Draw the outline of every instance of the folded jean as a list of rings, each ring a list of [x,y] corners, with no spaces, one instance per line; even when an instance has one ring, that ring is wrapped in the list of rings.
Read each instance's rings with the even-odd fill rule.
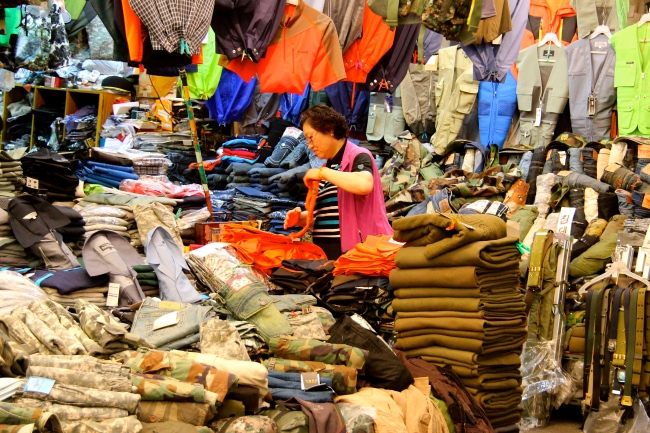
[[[605,169],[601,178],[602,181],[610,185],[615,189],[623,189],[632,192],[640,187],[642,183],[640,176],[625,167],[610,162],[610,163]],[[598,192],[605,192],[607,191],[602,191],[598,190]]]
[[[606,220],[610,220],[613,216],[620,213],[618,204],[620,203],[616,194],[612,192],[607,192],[605,193],[600,193],[598,197],[598,213],[599,217]]]
[[[537,177],[542,174],[545,162],[545,157],[546,153],[544,147],[540,146],[541,147],[536,148],[532,153],[530,165],[526,179],[526,182],[530,184],[530,188],[528,194],[527,204],[533,204],[536,194],[536,185]]]
[[[616,189],[615,193],[617,197],[618,205],[618,209],[621,214],[626,216],[630,218],[634,218],[634,214],[635,206],[633,199],[632,193],[628,191],[621,189]]]
[[[210,306],[195,305],[166,301],[156,301],[147,297],[143,302],[135,317],[131,332],[145,339],[155,346],[164,350],[173,349],[179,349],[187,345],[200,342],[200,324],[215,316]],[[161,317],[175,313],[177,322],[173,325],[154,330],[154,322]]]
[[[280,140],[273,150],[272,154],[263,162],[267,167],[274,168],[278,168],[280,164],[299,144],[304,138],[304,134],[300,133],[300,137],[294,137],[290,135],[284,135]]]
[[[275,400],[283,400],[285,401],[295,397],[314,403],[322,403],[333,402],[334,393],[331,391],[303,391],[294,389],[276,388],[269,386],[269,390]]]
[[[644,203],[646,194],[639,191],[634,191],[632,194],[632,198],[634,205],[634,218],[650,218],[650,209],[644,206]]]
[[[133,173],[135,172],[133,167],[123,166],[91,161],[87,161],[86,163],[89,167],[106,169],[116,171],[127,173]]]
[[[435,211],[440,213],[451,212],[456,212],[451,203],[453,196],[450,190],[446,187],[427,198],[422,202],[417,204],[410,210],[406,216],[410,216],[426,214],[428,205],[430,203]]]
[[[572,188],[591,188],[598,192],[607,192],[611,190],[609,184],[597,180],[584,174],[580,174],[571,172],[565,176],[560,176],[560,181],[566,184]]]
[[[304,178],[304,174],[311,168],[309,164],[305,164],[286,171],[282,173],[275,175],[269,178],[271,182],[289,183],[296,179],[300,179]]]
[[[570,165],[569,162],[570,158],[567,154],[557,149],[551,149],[550,153],[546,159],[542,173],[544,174],[551,173],[558,173],[564,170],[568,170]],[[564,153],[563,156],[560,152]]]
[[[247,174],[252,178],[256,177],[259,178],[268,178],[276,174],[279,174],[287,170],[280,168],[269,168],[264,166],[260,168],[256,166],[250,170]]]
[[[306,140],[303,140],[284,158],[280,164],[280,167],[286,169],[294,168],[307,162],[309,162],[308,149],[307,145]]]
[[[585,174],[582,159],[582,154],[583,148],[568,148],[569,160],[569,170],[576,173],[581,174]]]

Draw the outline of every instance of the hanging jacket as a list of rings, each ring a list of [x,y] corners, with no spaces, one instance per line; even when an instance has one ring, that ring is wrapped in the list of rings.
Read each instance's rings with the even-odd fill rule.
[[[606,24],[610,29],[612,33],[618,32],[620,28],[626,27],[626,23],[619,23],[619,18],[616,6],[622,0],[572,0],[572,5],[576,11],[577,15],[578,37],[582,39],[590,35],[603,20],[604,16],[606,20]],[[624,0],[629,6],[630,0]]]
[[[542,37],[547,33],[552,32],[557,34],[559,39],[565,46],[578,39],[576,11],[570,4],[570,0],[531,0],[528,21],[520,49],[521,50],[534,44]]]
[[[392,47],[386,53],[368,74],[366,82],[368,90],[377,92],[386,91],[392,94],[397,88],[405,76],[419,36],[420,24],[412,24],[397,27]]]
[[[249,81],[257,74],[262,92],[302,94],[308,81],[315,91],[321,90],[327,86],[346,77],[336,30],[332,21],[325,15],[305,4],[303,0],[299,0],[298,6],[289,5],[285,8],[284,23],[278,28],[265,57],[255,63],[248,58],[234,59],[227,63],[227,68],[241,76],[244,80]]]
[[[480,139],[482,144],[487,145],[496,144],[500,150],[501,150],[510,129],[513,117],[517,107],[517,83],[512,74],[508,72],[504,83],[484,81],[480,82],[478,93],[478,110]]]
[[[307,109],[308,99],[311,86],[307,85],[304,91],[300,94],[284,93],[281,97],[279,109],[282,118],[289,120],[296,125],[300,125],[300,114]]]
[[[521,51],[516,64],[519,71],[519,81],[517,85],[517,98],[520,115],[520,144],[534,148],[548,145],[553,137],[556,124],[568,101],[568,68],[566,56],[563,48],[547,45],[540,47],[533,45]],[[552,50],[555,63],[551,63],[552,67],[546,85],[542,84],[541,67],[544,63],[538,60],[548,50]],[[541,115],[539,125],[535,126],[537,108],[541,109]]]
[[[474,43],[489,43],[496,39],[501,35],[506,34],[512,30],[511,13],[508,0],[495,0],[496,15],[488,18],[482,19],[479,24],[478,29],[473,35],[474,39]]]
[[[327,0],[324,5],[322,12],[326,15],[331,18],[336,28],[340,43],[341,51],[344,52],[351,46],[353,42],[360,38],[362,34],[362,24],[364,20],[365,8],[366,0],[349,0],[345,1],[335,0]]]
[[[616,55],[606,35],[600,35],[593,39],[581,39],[571,44],[565,51],[567,56],[569,79],[569,99],[572,131],[580,135],[589,142],[599,141],[610,137],[612,112],[616,104],[616,94],[614,86],[614,74],[616,62]],[[595,96],[595,107],[592,114],[589,113],[588,103],[590,95]],[[601,61],[596,67],[598,75],[594,76],[593,62],[597,59]],[[591,54],[591,51],[600,51],[608,54]]]
[[[215,33],[217,42],[217,52],[226,55],[230,60],[246,55],[256,63],[266,55],[266,51],[280,25],[285,4],[285,0],[269,0],[265,1],[249,0],[215,0],[215,5],[212,15],[211,25]]]
[[[512,30],[504,34],[501,44],[496,44],[488,43],[467,45],[462,48],[473,62],[474,68],[474,79],[480,81],[487,80],[501,82],[505,80],[507,72],[515,62],[519,53],[519,49],[527,22],[530,4],[530,0],[509,0],[509,8],[511,15]]]
[[[436,125],[437,131],[430,141],[438,155],[446,155],[448,144],[456,138],[462,127],[465,116],[471,112],[475,102],[478,90],[478,81],[473,80],[472,62],[465,53],[456,46],[452,46],[439,51],[438,55],[439,69],[438,82],[436,86],[436,100],[437,110]]]
[[[187,73],[188,88],[192,99],[198,99],[205,100],[213,96],[220,80],[223,67],[218,65],[219,59],[219,55],[215,53],[215,35],[211,27],[208,32],[208,43],[203,45],[203,63],[198,66],[198,72]]]
[[[339,82],[326,87],[325,91],[332,107],[344,116],[348,124],[351,131],[365,131],[367,125],[370,93],[364,90],[355,87],[352,83],[344,82]],[[352,100],[355,103],[351,104]]]
[[[435,129],[436,112],[435,93],[436,86],[438,79],[438,72],[425,69],[425,66],[421,64],[410,64],[409,69],[404,79],[400,85],[402,96],[401,100],[403,112],[406,123],[415,134],[419,135],[425,132],[432,134]]]
[[[218,86],[214,95],[207,100],[206,104],[211,118],[216,120],[221,126],[241,119],[248,106],[251,104],[257,81],[258,80],[252,80],[246,84],[238,75],[228,70],[224,69]]]
[[[242,134],[259,135],[266,135],[271,121],[276,118],[282,95],[274,93],[264,93],[260,92],[259,83],[255,84],[255,90],[252,96],[252,101],[245,111],[241,120]]]
[[[645,24],[640,27],[632,25],[616,33],[610,40],[616,54],[616,62],[614,84],[617,91],[618,130],[620,136],[627,135],[650,136],[650,105],[647,97],[650,97],[650,75],[649,60],[642,57],[638,40],[643,38],[650,24]]]
[[[392,46],[395,35],[395,29],[391,30],[389,26],[383,22],[382,17],[376,14],[366,5],[364,10],[362,32],[361,37],[355,40],[348,49],[344,51],[343,60],[347,76],[346,81],[361,83],[365,83],[368,74]]]

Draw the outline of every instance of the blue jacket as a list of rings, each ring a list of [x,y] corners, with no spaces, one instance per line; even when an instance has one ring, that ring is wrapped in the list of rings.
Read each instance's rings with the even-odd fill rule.
[[[487,146],[495,144],[501,149],[507,137],[515,111],[517,107],[517,93],[516,95],[517,82],[511,72],[507,71],[505,82],[501,83],[488,81],[480,81],[478,93],[478,111],[480,140],[482,144]]]
[[[283,119],[289,120],[296,125],[300,125],[300,114],[308,108],[310,86],[307,85],[302,95],[299,94],[287,93],[282,94],[279,110]]]
[[[206,102],[210,117],[215,120],[221,125],[236,121],[240,121],[245,111],[251,103],[257,80],[255,77],[248,84],[235,73],[224,68],[215,94],[210,98]]]
[[[367,123],[369,110],[370,93],[361,89],[358,85],[354,94],[354,104],[351,108],[353,83],[341,81],[324,88],[333,108],[344,116],[349,126],[351,131],[365,131]]]

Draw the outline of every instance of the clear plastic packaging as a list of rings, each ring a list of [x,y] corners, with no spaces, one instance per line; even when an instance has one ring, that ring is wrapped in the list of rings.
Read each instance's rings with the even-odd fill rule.
[[[28,304],[35,300],[40,300],[44,301],[48,300],[48,296],[34,283],[29,279],[18,273],[11,271],[0,271],[0,315],[10,314],[13,309],[19,306]]]
[[[133,193],[150,196],[161,196],[171,198],[181,198],[191,196],[200,196],[204,195],[202,186],[198,184],[191,184],[179,186],[167,181],[156,180],[143,176],[139,180],[127,179],[123,180],[120,185],[120,190]]]
[[[177,222],[179,229],[182,230],[188,229],[194,227],[195,223],[199,222],[203,222],[207,221],[210,217],[210,213],[206,207],[202,208],[202,209],[195,211],[189,213],[180,218]]]

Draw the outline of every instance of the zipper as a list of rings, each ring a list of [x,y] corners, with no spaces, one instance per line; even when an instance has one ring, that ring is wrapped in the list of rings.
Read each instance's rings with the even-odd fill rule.
[[[498,91],[497,83],[492,82],[493,90],[493,96],[491,105],[490,120],[490,126],[488,139],[489,143],[483,143],[488,146],[494,143],[494,132],[496,121],[496,112],[495,105],[497,105],[497,99]],[[483,162],[487,165],[487,161]]]

